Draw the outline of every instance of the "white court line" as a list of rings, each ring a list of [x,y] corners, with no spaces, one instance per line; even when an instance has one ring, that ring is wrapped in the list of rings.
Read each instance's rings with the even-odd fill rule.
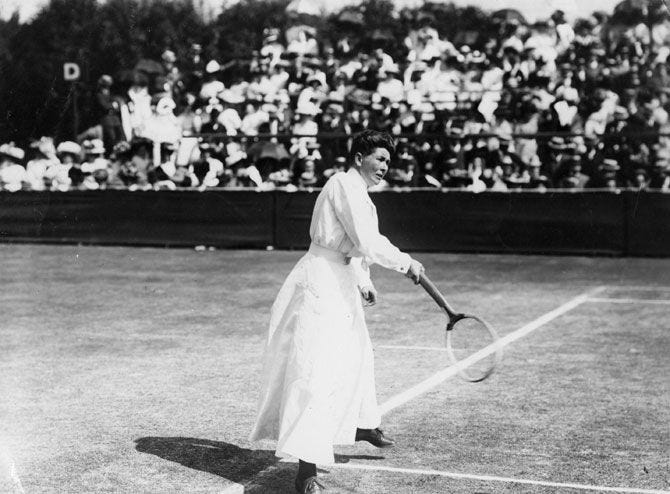
[[[488,482],[500,482],[573,489],[603,492],[614,492],[632,494],[670,494],[670,491],[663,490],[622,487],[613,487],[571,483],[564,483],[493,476],[468,474],[426,469],[412,469],[370,465],[350,463],[332,465],[332,468],[356,470],[382,471],[407,474],[428,475]]]
[[[623,298],[590,298],[585,302],[608,303],[628,303],[651,304],[666,305],[670,305],[670,300],[654,299],[645,299]]]
[[[485,358],[496,351],[499,347],[503,347],[521,338],[587,301],[590,297],[603,291],[607,287],[597,287],[578,296],[520,328],[506,335],[496,342],[482,349],[470,356],[440,371],[409,389],[394,396],[379,407],[382,415],[404,404],[445,381],[467,367]]]

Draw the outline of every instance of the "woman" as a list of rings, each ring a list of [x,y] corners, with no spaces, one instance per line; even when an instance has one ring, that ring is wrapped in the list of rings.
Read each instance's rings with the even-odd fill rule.
[[[316,482],[316,464],[333,464],[333,444],[351,444],[356,440],[365,440],[379,447],[393,446],[393,442],[379,430],[381,417],[376,400],[372,348],[364,318],[361,296],[370,304],[376,303],[377,293],[369,277],[368,265],[374,263],[403,273],[417,283],[424,269],[421,264],[396,248],[379,232],[376,210],[367,193],[367,188],[378,184],[386,173],[395,144],[388,134],[368,130],[354,136],[351,149],[352,165],[347,172],[339,172],[331,177],[317,198],[310,228],[311,244],[308,252],[296,265],[281,288],[272,308],[269,332],[265,353],[263,387],[256,424],[251,435],[252,440],[268,439],[277,440],[276,456],[300,458],[299,469],[295,484],[299,493],[320,493],[322,486]]]

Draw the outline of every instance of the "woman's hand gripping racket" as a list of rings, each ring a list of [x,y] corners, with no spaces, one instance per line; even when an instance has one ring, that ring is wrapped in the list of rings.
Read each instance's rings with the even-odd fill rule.
[[[477,316],[455,312],[433,283],[426,275],[422,274],[419,282],[422,286],[435,301],[446,313],[448,318],[445,341],[448,358],[453,365],[468,358],[472,361],[459,371],[459,375],[466,380],[472,382],[479,382],[490,376],[502,359],[502,347],[499,343],[499,338],[495,330],[486,322]]]

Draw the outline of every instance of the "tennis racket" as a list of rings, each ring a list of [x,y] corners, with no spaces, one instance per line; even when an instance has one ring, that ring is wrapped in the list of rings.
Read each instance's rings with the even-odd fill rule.
[[[502,346],[499,341],[499,337],[495,330],[484,320],[474,315],[455,312],[433,283],[426,275],[422,274],[420,280],[420,284],[435,301],[446,313],[448,318],[445,339],[446,351],[449,361],[453,365],[463,362],[463,366],[459,373],[462,378],[470,382],[477,382],[482,381],[490,376],[502,359]]]

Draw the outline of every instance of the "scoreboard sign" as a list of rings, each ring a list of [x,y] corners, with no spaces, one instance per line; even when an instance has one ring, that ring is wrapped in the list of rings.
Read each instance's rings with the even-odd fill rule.
[[[71,62],[67,62],[63,64],[63,77],[65,81],[76,81],[80,79],[81,73],[80,66],[76,63]]]

